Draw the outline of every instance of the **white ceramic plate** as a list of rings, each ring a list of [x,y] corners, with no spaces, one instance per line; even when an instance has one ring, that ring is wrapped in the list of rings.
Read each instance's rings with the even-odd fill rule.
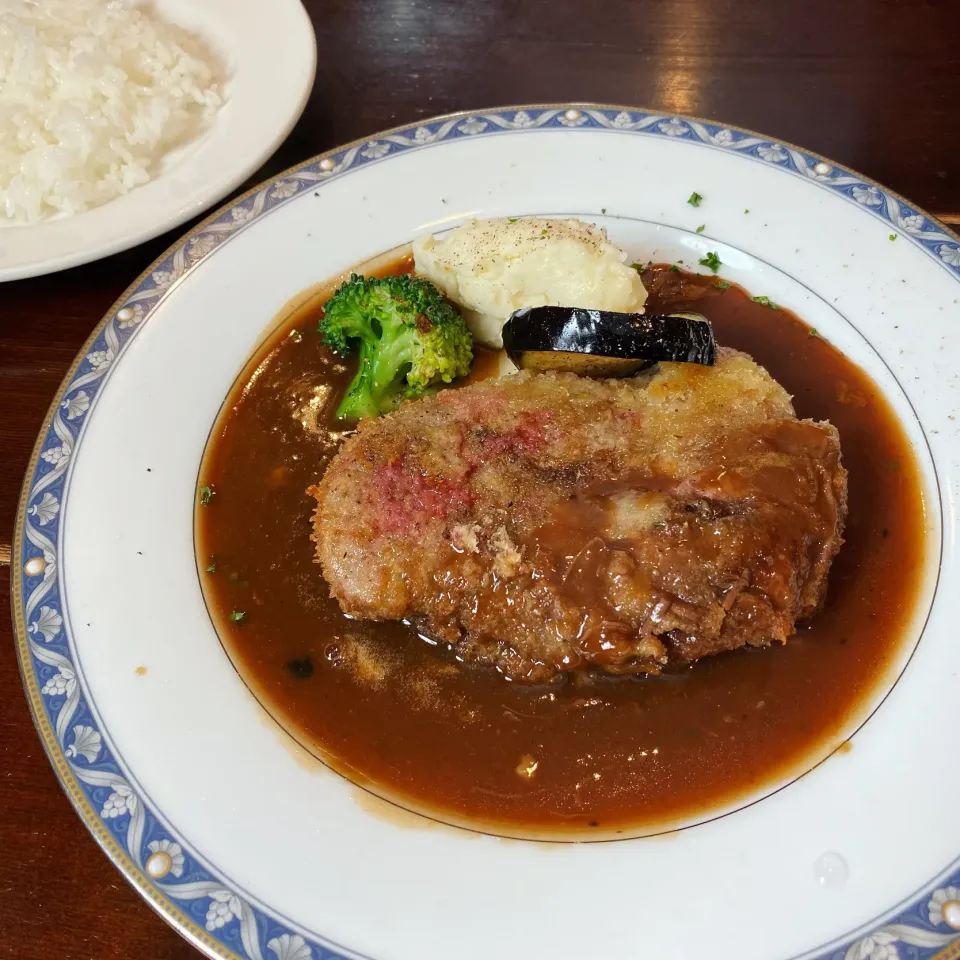
[[[135,246],[185,222],[216,203],[258,169],[286,138],[304,109],[315,79],[316,45],[311,22],[299,0],[156,0],[155,9],[165,18],[200,34],[221,57],[227,69],[226,100],[208,131],[166,161],[154,180],[104,205],[75,216],[28,226],[0,224],[0,281],[45,274],[86,263]]]
[[[291,960],[340,956],[398,960],[620,957],[762,960],[803,956],[874,960],[947,956],[960,928],[959,696],[957,542],[960,252],[959,240],[906,201],[823,159],[735,128],[617,108],[532,107],[444,118],[398,129],[309,162],[248,194],[195,229],[134,283],[95,331],[53,403],[27,474],[14,548],[14,617],[27,693],[46,749],[80,815],[127,877],[161,913],[211,956]],[[347,781],[296,750],[239,680],[209,624],[193,561],[192,512],[198,466],[211,425],[231,383],[277,309],[297,292],[366,258],[467,215],[578,214],[600,222],[639,259],[690,260],[719,250],[724,276],[797,311],[879,382],[913,438],[927,493],[930,561],[912,635],[887,687],[849,724],[854,746],[759,802],[666,836],[579,845],[511,842],[410,818],[405,826],[373,814]],[[707,198],[698,210],[685,202],[694,189]]]

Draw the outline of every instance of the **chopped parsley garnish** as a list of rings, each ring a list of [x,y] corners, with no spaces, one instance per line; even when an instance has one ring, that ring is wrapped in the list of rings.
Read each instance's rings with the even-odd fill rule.
[[[636,272],[640,273],[644,270],[644,265],[640,263],[634,263],[630,265]]]
[[[507,218],[509,223],[513,223],[517,222],[520,218],[518,217],[514,217],[512,218]]]
[[[680,268],[675,264],[671,264],[670,267],[670,271],[675,272],[680,272]]]
[[[748,214],[750,213],[750,209],[749,208],[745,208],[744,210],[744,214]]]
[[[199,496],[200,504],[203,506],[207,506],[211,503],[212,499],[215,494],[211,485],[204,485],[200,487]]]
[[[896,234],[891,233],[890,235],[889,233],[889,240],[891,241],[895,241],[896,239]]]
[[[207,573],[214,573],[216,570],[216,557],[211,554],[208,564],[206,568],[205,568]]]
[[[751,299],[755,302],[777,311],[780,307],[767,296],[753,296]]]
[[[699,234],[703,232],[705,228],[705,224],[702,224],[697,227],[695,233]]]
[[[721,265],[722,262],[716,252],[710,251],[706,256],[698,261],[700,265],[704,266],[716,273]]]
[[[247,615],[245,611],[234,610],[229,615],[232,622],[238,623],[245,622]]]
[[[544,228],[541,233],[541,237],[545,237],[549,235],[549,230],[546,228]]]
[[[731,285],[730,283],[724,280],[720,280],[714,285],[719,289],[723,290],[728,289]]]
[[[810,328],[809,333],[810,336],[817,337],[819,336],[818,332],[816,328]]]
[[[690,196],[687,201],[691,206],[698,207],[704,197],[697,192],[695,190]]]

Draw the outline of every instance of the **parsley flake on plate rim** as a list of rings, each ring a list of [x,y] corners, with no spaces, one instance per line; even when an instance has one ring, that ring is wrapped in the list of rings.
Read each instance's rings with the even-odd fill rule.
[[[719,268],[722,264],[722,262],[715,251],[709,251],[705,257],[699,259],[699,264],[708,268],[715,273],[717,273]]]

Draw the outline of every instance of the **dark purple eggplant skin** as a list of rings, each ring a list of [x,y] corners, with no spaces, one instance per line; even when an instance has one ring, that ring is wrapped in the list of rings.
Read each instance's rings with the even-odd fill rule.
[[[544,357],[531,364],[524,363],[524,354],[531,353],[583,354],[591,357],[654,362],[684,362],[712,366],[716,358],[716,345],[711,326],[707,320],[696,315],[671,316],[624,313],[567,307],[543,306],[522,309],[514,312],[503,327],[503,346],[517,367],[535,366],[544,370]]]

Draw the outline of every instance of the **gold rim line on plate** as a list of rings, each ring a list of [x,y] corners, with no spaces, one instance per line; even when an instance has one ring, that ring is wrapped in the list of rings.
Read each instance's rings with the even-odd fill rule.
[[[265,188],[337,154],[397,133],[434,123],[493,114],[527,111],[606,110],[676,118],[714,126],[719,122],[683,113],[673,114],[642,107],[591,102],[506,105],[448,113],[398,125],[344,143],[292,165],[221,204],[156,257],[118,297],[85,340],[58,387],[45,416],[26,467],[18,505],[10,554],[11,578],[11,611],[21,679],[33,723],[60,785],[99,846],[123,876],[170,926],[200,949],[226,960],[247,960],[210,935],[161,892],[112,835],[77,783],[49,721],[31,659],[22,602],[22,550],[31,484],[42,447],[57,410],[87,352],[125,302],[165,259],[184,247],[215,220]],[[854,169],[796,144],[735,125],[721,124],[728,129],[775,143],[853,174],[933,222],[944,223],[896,192]],[[159,298],[149,312],[154,313],[173,290],[218,248],[193,260]],[[960,960],[960,944],[954,943],[933,960]],[[945,233],[960,244],[960,236],[944,224]],[[86,419],[77,434],[77,447],[86,424]],[[917,892],[904,899],[911,902]],[[61,557],[58,543],[57,564]]]

